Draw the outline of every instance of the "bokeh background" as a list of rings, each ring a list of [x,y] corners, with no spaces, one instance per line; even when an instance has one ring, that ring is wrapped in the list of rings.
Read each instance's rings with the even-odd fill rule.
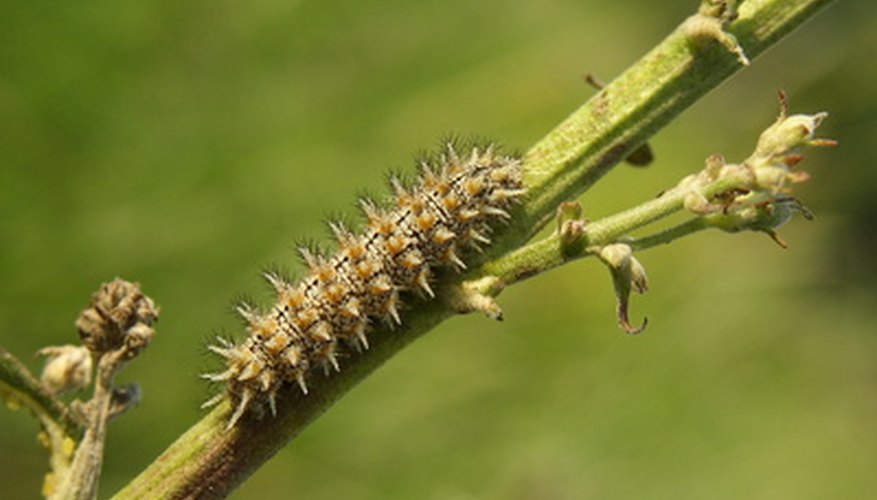
[[[97,2],[2,2],[0,21],[0,344],[39,369],[31,354],[44,345],[75,341],[73,321],[100,283],[119,276],[138,281],[162,307],[157,340],[123,375],[144,387],[143,404],[111,425],[101,494],[109,497],[203,414],[198,405],[210,394],[197,375],[211,364],[203,345],[216,331],[240,331],[229,304],[242,293],[268,299],[257,270],[270,263],[295,268],[292,246],[297,237],[326,238],[323,222],[332,213],[352,214],[357,192],[381,189],[385,171],[408,167],[414,154],[447,133],[492,137],[521,150],[534,142],[593,93],[579,77],[587,71],[609,80],[638,58],[695,8],[696,1],[656,2],[625,0],[370,2],[258,0]],[[742,160],[777,112],[776,91],[785,88],[796,111],[831,111],[822,133],[842,142],[835,151],[811,151],[804,165],[814,179],[796,191],[817,214],[816,221],[795,220],[781,231],[792,247],[784,252],[762,235],[703,234],[641,255],[654,289],[633,303],[633,318],[650,317],[649,331],[633,338],[616,329],[609,274],[592,260],[573,264],[515,287],[500,297],[508,320],[500,324],[475,316],[453,319],[412,345],[349,394],[240,488],[234,498],[809,498],[868,498],[877,488],[877,298],[875,257],[877,105],[877,3],[842,0],[686,112],[652,141],[658,160],[648,170],[620,167],[581,200],[592,219],[646,200],[697,168],[714,151]],[[47,465],[33,418],[0,410],[0,486],[3,498],[33,498]]]

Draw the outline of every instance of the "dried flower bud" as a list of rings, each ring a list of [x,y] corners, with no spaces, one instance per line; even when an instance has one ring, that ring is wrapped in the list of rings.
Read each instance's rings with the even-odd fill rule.
[[[92,370],[92,361],[91,354],[87,348],[81,346],[66,345],[46,347],[36,353],[47,358],[41,376],[41,380],[45,387],[54,394],[58,394],[80,390],[85,387],[91,382]]]
[[[111,282],[103,284],[98,292],[93,295],[91,307],[82,312],[76,322],[82,341],[92,352],[101,353],[117,349],[126,341],[125,337],[137,326],[149,327],[157,320],[159,310],[152,300],[141,292],[139,285],[117,278]]]
[[[569,247],[582,241],[582,237],[586,232],[587,221],[582,217],[583,211],[581,203],[575,202],[562,202],[556,211],[557,233],[561,236],[561,241],[566,249],[573,250]]]
[[[647,292],[649,288],[648,278],[644,266],[635,257],[631,256],[630,261],[631,282],[634,290],[639,294],[643,294]]]
[[[608,245],[599,249],[597,255],[608,267],[612,276],[617,300],[617,315],[619,324],[627,333],[636,334],[644,330],[648,322],[646,317],[640,327],[634,327],[629,320],[629,302],[631,291],[642,294],[648,290],[648,281],[645,269],[642,265],[633,255],[631,247],[625,244],[617,243]]]
[[[813,138],[816,130],[827,116],[827,113],[788,115],[788,102],[785,94],[780,92],[781,111],[777,120],[761,134],[754,153],[742,164],[730,164],[720,165],[717,160],[708,159],[706,169],[694,179],[702,183],[686,186],[691,192],[685,195],[685,207],[705,216],[704,221],[707,225],[729,232],[748,230],[768,233],[781,247],[786,245],[776,234],[775,230],[790,220],[796,212],[803,213],[806,218],[812,218],[812,214],[796,199],[791,196],[791,185],[809,180],[807,172],[791,170],[804,159],[800,152],[803,147],[823,147],[837,145],[835,140]],[[750,179],[733,188],[707,199],[698,189],[703,185],[726,176],[732,176]]]
[[[812,144],[815,131],[828,115],[825,111],[811,115],[800,114],[789,116],[781,114],[777,121],[762,133],[759,139],[753,156],[765,159],[775,159],[782,158],[795,152],[802,147],[810,145],[822,145],[818,139],[816,144]]]
[[[746,206],[737,210],[730,211],[726,214],[715,214],[705,218],[708,224],[724,231],[733,233],[748,230],[758,231],[768,229],[777,229],[786,223],[792,217],[792,212],[779,204],[766,204]]]
[[[753,188],[766,194],[771,198],[780,193],[788,191],[788,185],[806,180],[809,176],[804,172],[793,172],[790,170],[803,160],[800,150],[805,147],[831,147],[837,144],[835,140],[814,138],[815,131],[829,114],[821,112],[810,115],[804,114],[788,115],[789,106],[786,94],[780,91],[780,113],[776,121],[760,135],[754,153],[743,163],[750,169],[754,176]]]
[[[155,330],[151,327],[143,323],[138,323],[128,330],[127,335],[125,339],[127,351],[129,353],[129,357],[136,357],[143,349],[149,345],[155,335]]]

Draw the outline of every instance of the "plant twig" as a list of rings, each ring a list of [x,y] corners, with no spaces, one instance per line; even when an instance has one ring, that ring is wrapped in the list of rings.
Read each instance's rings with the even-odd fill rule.
[[[573,260],[594,254],[591,248],[598,248],[617,241],[621,237],[636,229],[683,209],[687,192],[683,190],[674,190],[655,199],[614,215],[589,223],[580,240],[573,242],[566,242],[562,233],[558,232],[485,264],[477,273],[497,277],[507,286],[544,272]],[[709,184],[702,192],[709,197],[749,183],[750,179],[741,172],[739,174],[725,177]],[[696,229],[700,224],[691,224],[660,237],[654,236],[644,242],[633,243],[639,248],[644,249],[663,242],[670,236],[680,236]]]
[[[78,446],[69,471],[61,478],[57,489],[49,498],[68,500],[88,500],[96,498],[102,466],[107,427],[111,418],[125,411],[139,401],[139,390],[135,386],[120,390],[114,387],[114,379],[121,369],[144,350],[156,335],[152,326],[158,317],[159,309],[150,298],[142,293],[139,284],[117,278],[104,284],[92,296],[91,306],[81,312],[76,324],[80,338],[85,346],[97,360],[97,372],[93,397],[88,403],[79,406],[87,425],[84,435]]]
[[[649,53],[526,152],[524,161],[527,196],[508,228],[485,255],[485,269],[500,268],[508,263],[509,273],[519,273],[517,279],[525,277],[513,264],[518,248],[544,225],[561,202],[577,198],[619,162],[695,101],[743,66],[740,53],[753,59],[832,0],[749,0],[741,6],[737,20],[726,27],[739,43],[737,54],[727,48],[728,37],[710,43],[686,21]],[[276,418],[245,418],[229,432],[225,429],[230,407],[223,402],[176,441],[139,476],[117,494],[117,498],[213,498],[225,496],[342,395],[407,344],[455,313],[440,301],[416,303],[400,329],[375,332],[368,354],[351,358],[341,373],[325,378],[316,377],[306,397],[297,390],[285,391],[278,399]],[[550,239],[532,244],[528,256],[534,259],[556,259],[551,251],[538,252],[540,246],[552,246]],[[606,223],[606,234],[623,231],[626,227]],[[662,210],[675,209],[677,200],[673,202]],[[493,263],[487,261],[508,253]],[[669,198],[656,203],[670,204]]]
[[[7,399],[15,401],[10,404],[21,404],[36,414],[42,419],[47,418],[53,421],[67,434],[71,436],[77,436],[80,432],[80,427],[72,417],[68,406],[49,392],[43,386],[16,357],[4,349],[0,348],[0,395]]]
[[[28,408],[39,420],[43,428],[43,433],[39,436],[50,452],[50,472],[44,480],[43,493],[47,495],[53,491],[59,478],[65,477],[69,470],[77,439],[81,433],[80,425],[72,418],[70,408],[46,389],[28,370],[18,359],[0,347],[0,394],[7,402],[7,406],[14,407],[18,405]]]

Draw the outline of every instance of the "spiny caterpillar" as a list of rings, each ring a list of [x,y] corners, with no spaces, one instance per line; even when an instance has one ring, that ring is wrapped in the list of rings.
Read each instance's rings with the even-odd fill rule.
[[[300,281],[294,284],[274,273],[263,274],[277,292],[277,301],[262,312],[245,303],[236,308],[246,323],[249,336],[239,346],[221,338],[210,350],[226,359],[227,369],[221,373],[204,375],[210,381],[226,383],[226,392],[235,406],[228,426],[233,426],[250,407],[268,408],[276,414],[276,396],[282,385],[295,382],[306,395],[310,371],[321,369],[327,374],[340,369],[337,354],[345,348],[360,351],[368,348],[368,335],[375,323],[400,324],[400,294],[414,293],[431,298],[436,297],[430,285],[436,269],[447,266],[460,270],[467,266],[461,258],[467,248],[490,243],[489,235],[495,222],[509,217],[507,210],[523,193],[521,165],[519,158],[498,154],[493,147],[473,147],[465,155],[451,142],[434,159],[421,161],[418,180],[408,187],[395,176],[389,180],[395,196],[395,206],[384,209],[366,198],[359,203],[367,221],[364,230],[357,235],[340,223],[329,223],[339,246],[335,255],[325,256],[307,249],[299,250],[310,272]],[[225,396],[221,393],[207,402],[205,407],[216,403]]]

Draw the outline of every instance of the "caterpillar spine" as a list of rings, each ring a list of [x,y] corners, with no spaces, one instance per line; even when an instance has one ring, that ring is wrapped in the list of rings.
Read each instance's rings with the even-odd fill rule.
[[[411,293],[427,298],[436,297],[431,285],[436,269],[443,267],[466,269],[465,252],[469,249],[491,244],[490,235],[497,221],[509,218],[508,210],[524,194],[520,159],[500,154],[491,146],[484,148],[473,147],[465,156],[458,152],[459,147],[450,141],[434,159],[421,162],[418,181],[407,186],[395,176],[390,181],[396,205],[385,210],[367,198],[359,202],[367,224],[362,232],[356,234],[339,222],[329,223],[339,248],[329,257],[302,247],[299,251],[310,272],[301,280],[293,284],[276,273],[268,272],[263,275],[277,293],[277,299],[270,308],[259,310],[248,304],[242,304],[236,309],[247,325],[248,338],[236,345],[222,338],[208,348],[226,360],[226,370],[203,376],[208,380],[225,384],[227,390],[206,402],[205,406],[215,404],[228,394],[235,406],[229,421],[230,428],[252,407],[266,407],[275,415],[278,390],[287,383],[295,383],[307,395],[307,377],[317,369],[328,374],[341,369],[337,355],[344,350],[368,350],[368,335],[378,320],[391,326],[403,323],[399,311],[402,298]]]

